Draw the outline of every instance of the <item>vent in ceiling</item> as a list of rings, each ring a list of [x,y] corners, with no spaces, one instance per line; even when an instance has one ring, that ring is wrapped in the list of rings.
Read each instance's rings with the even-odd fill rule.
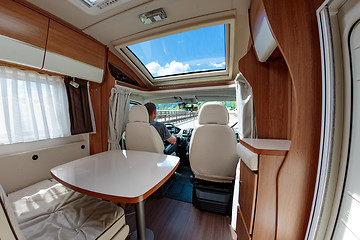
[[[128,2],[128,0],[127,1],[121,0],[79,0],[89,8],[96,7],[100,9],[100,10],[110,6],[120,1],[121,2]]]
[[[150,1],[153,1],[151,0],[67,0],[85,12],[92,15],[97,15],[114,8],[117,8],[119,12],[125,11],[129,9]]]

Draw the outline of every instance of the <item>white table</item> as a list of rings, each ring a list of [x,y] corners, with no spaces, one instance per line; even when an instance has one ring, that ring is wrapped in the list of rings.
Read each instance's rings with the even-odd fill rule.
[[[149,239],[153,238],[153,233],[145,227],[145,217],[144,200],[160,187],[175,171],[180,162],[178,157],[168,155],[138,151],[124,150],[114,150],[93,155],[64,164],[51,169],[51,175],[58,181],[64,185],[74,190],[87,195],[108,200],[115,203],[136,203],[136,218],[138,239]]]

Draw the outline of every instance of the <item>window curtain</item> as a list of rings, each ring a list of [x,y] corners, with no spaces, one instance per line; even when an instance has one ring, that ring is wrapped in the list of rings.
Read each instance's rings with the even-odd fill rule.
[[[65,80],[66,89],[68,97],[69,111],[71,127],[71,134],[74,135],[84,133],[89,133],[93,131],[93,123],[91,113],[91,104],[89,100],[87,81],[80,79],[76,78],[66,77]]]
[[[129,90],[116,86],[111,90],[111,94],[109,100],[109,118],[108,141],[108,150],[112,150],[121,149],[119,143],[121,139],[122,134],[125,130],[128,119],[129,111],[130,98],[130,94]]]
[[[235,79],[236,87],[237,114],[238,112],[238,131],[241,139],[246,138],[257,138],[256,123],[255,111],[254,109],[253,98],[252,87],[241,73],[238,73]]]
[[[0,66],[0,144],[10,144],[22,142],[27,142],[45,139],[70,136],[70,122],[68,112],[67,96],[63,78],[59,77],[51,76],[30,71],[25,71],[7,67]]]

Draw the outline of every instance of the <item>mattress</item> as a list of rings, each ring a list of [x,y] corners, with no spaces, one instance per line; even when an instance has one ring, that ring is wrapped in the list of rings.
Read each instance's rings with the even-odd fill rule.
[[[53,179],[49,179],[40,182],[15,192],[9,194],[9,198],[20,228],[26,239],[91,239],[95,239],[102,235],[104,231],[110,228],[118,228],[116,229],[111,229],[112,235],[125,226],[127,231],[129,227],[125,225],[125,217],[124,210],[116,205],[106,201],[84,195],[67,188]],[[112,236],[107,235],[108,239]]]

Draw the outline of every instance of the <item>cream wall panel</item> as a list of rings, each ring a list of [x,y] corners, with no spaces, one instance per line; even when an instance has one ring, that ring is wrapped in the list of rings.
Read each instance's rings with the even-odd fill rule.
[[[99,83],[101,83],[103,78],[103,73],[104,73],[103,69],[98,68],[93,66],[58,54],[47,51],[46,53],[44,66],[43,69],[46,70],[56,72],[62,74],[68,75],[73,77],[77,77],[83,79]]]
[[[0,157],[0,184],[4,187],[5,192],[9,193],[46,179],[51,178],[50,169],[54,167],[89,155],[88,150],[88,145],[86,141],[82,141],[80,142],[72,143],[44,149],[40,149],[17,154],[7,155]],[[31,159],[35,155],[39,156],[37,160]],[[84,150],[80,147],[84,145]]]
[[[42,66],[44,55],[44,49],[37,47],[31,45],[17,40],[0,35],[0,47],[1,51],[0,56],[0,60],[4,61],[23,65],[38,68],[40,69]]]
[[[258,33],[254,33],[254,44],[257,55],[260,62],[266,62],[266,61],[277,46],[276,42],[272,34],[268,23],[266,19],[267,18],[263,18],[261,23],[260,24]]]

